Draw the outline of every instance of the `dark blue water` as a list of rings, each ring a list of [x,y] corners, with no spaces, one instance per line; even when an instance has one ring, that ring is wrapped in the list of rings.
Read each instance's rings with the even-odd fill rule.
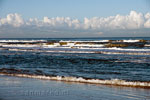
[[[44,51],[46,49],[39,48],[38,49],[39,50],[43,50],[43,51],[37,51],[37,46],[36,48],[28,48],[24,47],[23,49],[27,51],[22,51],[19,49],[20,47],[12,47],[18,49],[20,50],[9,50],[9,48],[13,48],[11,47],[3,47],[4,45],[3,43],[2,46],[0,50],[0,68],[1,72],[3,72],[5,67],[5,72],[14,73],[19,73],[18,70],[23,70],[22,73],[34,74],[41,75],[52,75],[81,77],[85,78],[100,79],[118,79],[132,81],[145,81],[149,82],[150,80],[150,58],[149,51],[137,51],[141,49],[142,50],[149,49],[148,47],[146,48],[143,47],[139,48],[138,47],[136,52],[142,52],[142,53],[146,52],[146,54],[128,54],[124,53],[120,54],[114,54],[92,53],[84,53],[85,48],[84,50],[83,48],[80,53],[76,52],[72,53],[73,52],[56,52],[60,50],[60,48],[54,48],[55,52],[48,52]],[[54,41],[66,40],[85,41],[106,40],[150,40],[150,38],[145,37],[141,38],[139,37],[135,38],[131,38],[128,37],[124,38],[91,38],[93,39],[87,38],[80,38],[52,39],[0,39],[3,40],[45,40],[49,41],[56,40]],[[76,49],[68,48],[70,49],[61,48],[62,51],[62,49],[70,51],[80,51],[80,49]],[[110,51],[109,48],[108,47],[109,52],[129,52],[124,50],[120,51]],[[49,50],[53,49],[53,47],[48,47],[50,48],[46,48]],[[134,53],[134,49],[136,50],[136,48],[135,48],[130,52]],[[26,49],[33,49],[35,50],[29,51]],[[95,49],[101,51],[101,47],[100,49]],[[12,43],[8,43],[9,46]],[[90,47],[89,49],[85,49],[90,51]]]

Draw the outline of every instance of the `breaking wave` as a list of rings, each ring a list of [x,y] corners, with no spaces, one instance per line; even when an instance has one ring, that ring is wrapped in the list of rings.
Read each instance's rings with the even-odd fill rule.
[[[108,85],[121,86],[134,87],[149,88],[150,88],[150,82],[146,82],[134,81],[128,81],[117,79],[106,80],[98,79],[85,78],[81,77],[61,76],[55,76],[51,75],[53,76],[47,75],[43,75],[27,74],[20,74],[12,73],[0,72],[0,75],[6,75],[19,77],[30,78],[42,79],[47,80],[63,81],[68,82],[77,82],[82,83],[93,84]]]
[[[95,50],[94,50],[90,48],[91,49],[86,48],[82,48],[74,50],[75,49],[66,49],[62,48],[50,49],[36,49],[30,48],[32,49],[17,48],[10,48],[8,49],[4,48],[0,48],[0,49],[5,50],[5,49],[11,51],[17,51],[32,52],[50,52],[65,53],[91,53],[106,54],[113,54],[128,55],[150,55],[150,50],[144,50],[144,49],[140,51],[140,48],[139,50],[133,49],[129,49],[113,48],[104,48],[96,50],[96,47]]]
[[[76,41],[70,40],[66,41],[64,40],[59,41],[61,42],[125,42],[132,43],[139,42],[143,42],[147,40],[135,40],[129,39],[127,40],[100,40],[88,41],[89,40],[85,41],[80,41],[74,40]]]
[[[75,41],[71,40],[67,41],[63,40],[60,40],[60,42],[84,42],[82,43],[87,42],[109,42],[109,40],[99,40],[87,41],[77,41],[77,40]]]
[[[150,40],[101,40],[85,41],[75,41],[71,40],[67,41],[63,40],[54,40],[56,41],[52,40],[51,41],[49,40],[0,40],[0,46],[3,47],[32,47],[49,48],[58,47],[62,48],[60,47],[67,48],[115,48],[113,47],[120,48],[136,48],[134,49],[140,48],[145,49],[147,49],[143,47],[146,47],[149,49],[150,48],[148,48],[150,44]]]
[[[136,42],[140,42],[140,40],[123,40],[123,42],[132,42],[130,43]]]

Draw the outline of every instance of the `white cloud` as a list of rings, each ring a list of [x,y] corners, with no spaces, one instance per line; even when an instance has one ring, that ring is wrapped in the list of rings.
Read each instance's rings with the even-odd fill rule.
[[[146,13],[148,14],[145,14],[145,19],[150,19],[150,13]]]
[[[60,17],[52,18],[44,17],[42,21],[40,22],[43,22],[43,26],[47,26],[59,28],[61,27],[62,28],[72,28],[76,29],[80,28],[81,23],[80,22],[78,19],[72,19],[69,17],[63,18],[65,17]]]
[[[5,29],[7,29],[7,25],[14,27],[26,27],[30,28],[34,27],[36,30],[36,26],[39,30],[45,31],[44,29],[52,31],[59,31],[59,29],[63,30],[72,30],[87,31],[89,30],[94,31],[98,33],[107,30],[130,30],[150,28],[150,13],[143,14],[135,11],[131,11],[128,15],[121,15],[119,14],[115,16],[110,16],[105,18],[101,17],[85,18],[84,19],[80,21],[77,19],[72,19],[69,17],[61,17],[51,18],[45,17],[41,20],[40,20],[36,18],[31,18],[27,20],[24,20],[21,16],[21,15],[16,13],[14,14],[9,14],[5,17],[7,18],[0,18],[0,29],[1,27],[5,27]],[[104,35],[104,32],[103,33]]]
[[[19,26],[24,25],[24,21],[22,17],[20,17],[22,16],[16,13],[14,14],[8,14],[6,18],[4,18],[0,19],[0,25],[11,25],[15,27],[21,27]]]
[[[99,18],[95,17],[90,19],[86,18],[84,20],[84,25],[85,29],[91,28],[94,29],[103,29],[101,28],[110,29],[135,29],[144,28],[144,24],[146,21],[144,20],[146,20],[143,15],[143,14],[135,12],[136,11],[131,11],[129,15],[123,16],[119,15],[119,14],[115,16],[111,16],[106,18]]]
[[[148,20],[144,23],[144,27],[146,28],[150,28],[150,19]]]

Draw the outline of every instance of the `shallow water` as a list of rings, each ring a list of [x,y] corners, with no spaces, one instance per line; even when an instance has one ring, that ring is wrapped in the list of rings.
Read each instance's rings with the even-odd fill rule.
[[[22,78],[6,76],[1,76],[0,74],[0,100],[62,100],[87,100],[150,100],[150,95],[149,97],[150,92],[149,89],[135,88],[115,86],[97,85],[73,83],[66,83],[58,81],[41,80],[26,78]]]

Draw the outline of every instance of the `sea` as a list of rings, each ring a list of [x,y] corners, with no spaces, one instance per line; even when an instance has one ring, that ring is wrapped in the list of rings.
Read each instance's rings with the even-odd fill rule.
[[[0,75],[6,75],[22,77],[43,79],[52,80],[64,81],[71,82],[77,82],[91,84],[117,85],[122,86],[139,87],[150,88],[150,37],[106,37],[102,38],[12,38],[0,38]]]

